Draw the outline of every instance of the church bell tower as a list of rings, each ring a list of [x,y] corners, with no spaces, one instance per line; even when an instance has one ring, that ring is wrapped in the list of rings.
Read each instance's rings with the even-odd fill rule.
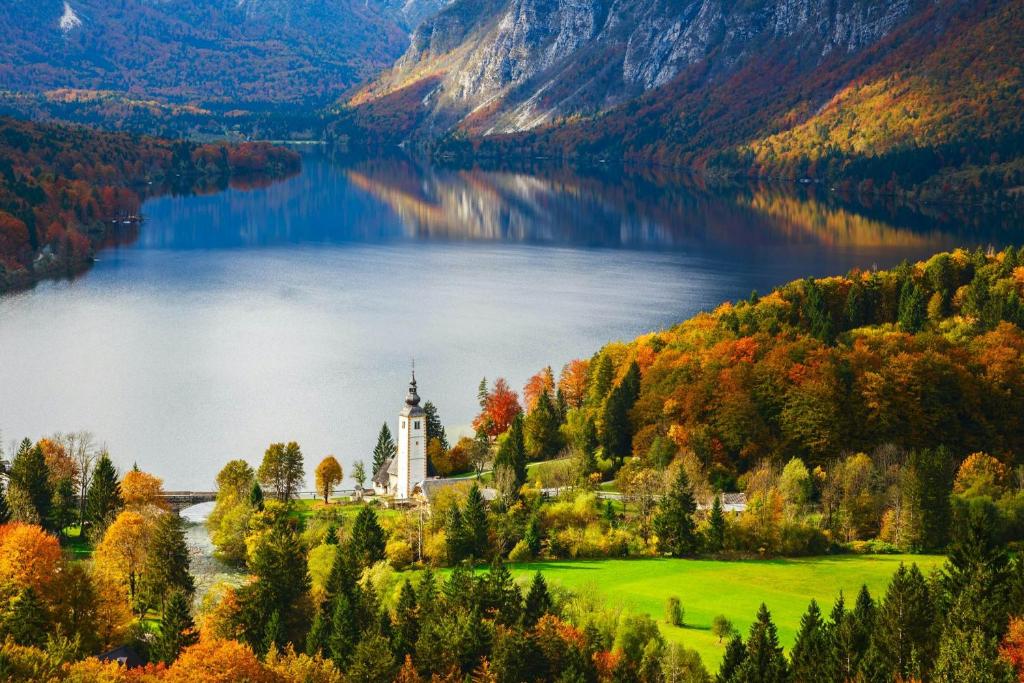
[[[410,499],[415,486],[427,478],[426,435],[426,414],[420,404],[414,369],[404,405],[399,416],[397,454],[397,484],[395,494],[396,499]]]

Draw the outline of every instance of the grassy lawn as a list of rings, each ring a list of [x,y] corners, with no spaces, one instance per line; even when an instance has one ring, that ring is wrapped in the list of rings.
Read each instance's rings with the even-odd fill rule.
[[[944,558],[936,556],[882,555],[864,556],[848,555],[793,559],[738,561],[652,559],[539,562],[515,565],[511,569],[517,578],[526,579],[539,569],[550,584],[563,586],[576,592],[595,592],[610,603],[645,612],[657,619],[666,639],[697,650],[712,673],[717,670],[724,648],[709,631],[713,616],[724,614],[745,637],[761,601],[767,605],[778,628],[781,643],[787,648],[793,644],[801,618],[810,599],[815,598],[827,616],[839,591],[844,591],[848,607],[852,605],[861,584],[866,584],[876,600],[882,597],[890,579],[900,562],[916,562],[925,574],[942,564]],[[672,627],[664,619],[665,600],[672,595],[679,596],[685,612],[685,628]]]
[[[365,503],[358,503],[336,498],[332,500],[328,508],[333,512],[340,515],[347,520],[355,518]],[[295,510],[299,516],[305,519],[312,518],[317,511],[325,509],[323,499],[311,499],[305,498],[294,501]],[[400,515],[399,511],[382,507],[375,507],[378,519],[383,520]]]

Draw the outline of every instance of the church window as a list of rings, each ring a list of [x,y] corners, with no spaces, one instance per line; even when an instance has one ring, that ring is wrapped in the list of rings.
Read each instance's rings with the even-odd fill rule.
[[[414,422],[414,429],[420,429],[420,424],[421,424],[419,420],[415,421]]]

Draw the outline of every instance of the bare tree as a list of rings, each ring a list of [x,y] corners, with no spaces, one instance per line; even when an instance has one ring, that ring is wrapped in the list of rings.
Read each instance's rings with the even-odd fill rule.
[[[88,431],[79,431],[65,434],[58,433],[52,438],[63,445],[67,453],[75,463],[78,471],[78,477],[80,525],[84,526],[85,508],[88,489],[92,479],[94,465],[99,453],[94,435]]]

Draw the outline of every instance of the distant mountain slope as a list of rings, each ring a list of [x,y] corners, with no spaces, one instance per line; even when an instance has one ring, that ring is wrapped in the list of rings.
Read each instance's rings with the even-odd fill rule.
[[[394,61],[408,45],[408,34],[400,15],[376,0],[5,0],[0,5],[0,89],[34,92],[63,88],[124,92],[134,96],[210,101],[263,102],[329,102]],[[412,6],[433,9],[440,0],[421,0]]]
[[[893,166],[915,177],[947,167],[960,172],[974,164],[999,165],[1002,186],[1019,184],[1019,164],[1005,164],[1022,156],[1024,5],[1017,0],[900,0],[894,3],[871,0],[750,0],[745,2],[660,0],[638,3],[615,0],[460,0],[420,25],[404,57],[351,100],[356,109],[388,100],[410,102],[401,92],[435,83],[418,101],[418,113],[404,115],[407,129],[380,128],[395,140],[453,134],[444,147],[447,153],[510,154],[585,156],[647,160],[680,165],[708,166],[767,175],[836,175],[852,169],[866,177]],[[880,156],[903,155],[878,163]]]

